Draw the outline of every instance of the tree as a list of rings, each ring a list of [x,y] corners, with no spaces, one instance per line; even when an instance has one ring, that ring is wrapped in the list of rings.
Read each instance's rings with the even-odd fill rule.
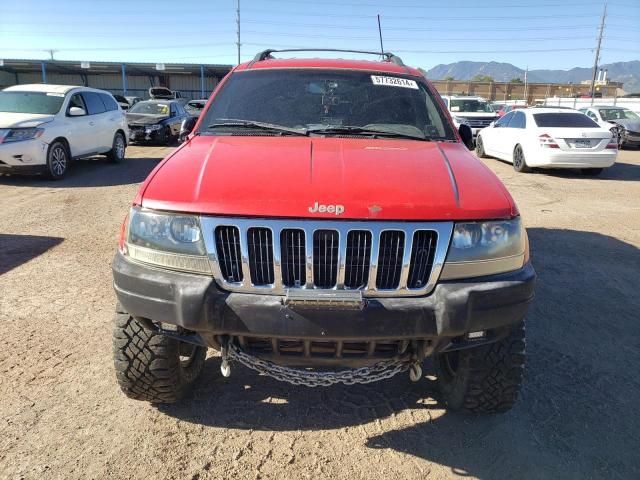
[[[514,78],[513,78],[508,82],[511,83],[516,83],[521,84],[524,82],[518,77]]]
[[[453,76],[449,75],[445,77],[442,79],[445,81],[455,81],[455,78]]]
[[[493,82],[494,80],[491,76],[478,74],[471,78],[472,81],[479,82]]]

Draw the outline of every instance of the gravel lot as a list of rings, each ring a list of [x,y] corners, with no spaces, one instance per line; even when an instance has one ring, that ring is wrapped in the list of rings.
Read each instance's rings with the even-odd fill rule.
[[[516,174],[509,165],[490,159],[484,161],[501,177],[517,201],[529,230],[533,261],[539,275],[536,301],[528,318],[528,363],[523,397],[513,412],[500,416],[473,416],[446,413],[438,402],[432,379],[415,385],[404,375],[370,386],[310,389],[282,384],[237,366],[228,380],[219,375],[219,359],[212,355],[194,393],[181,405],[159,408],[126,399],[115,384],[111,353],[111,323],[114,304],[110,267],[120,224],[138,185],[169,149],[133,146],[124,165],[112,165],[101,159],[78,162],[64,181],[52,182],[36,178],[0,177],[0,478],[230,478],[447,478],[466,476],[481,478],[640,479],[640,383],[637,372],[640,362],[640,151],[622,151],[617,164],[596,179],[573,173]]]

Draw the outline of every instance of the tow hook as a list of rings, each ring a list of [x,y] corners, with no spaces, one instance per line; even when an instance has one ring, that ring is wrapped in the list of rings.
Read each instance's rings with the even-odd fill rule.
[[[411,364],[409,368],[409,374],[410,380],[415,383],[419,381],[422,377],[422,370],[420,362],[418,359],[418,355],[414,352],[411,356]]]
[[[221,352],[222,360],[220,368],[222,375],[226,378],[230,377],[231,373],[230,364],[228,360],[228,346],[229,338],[224,336],[221,347]]]

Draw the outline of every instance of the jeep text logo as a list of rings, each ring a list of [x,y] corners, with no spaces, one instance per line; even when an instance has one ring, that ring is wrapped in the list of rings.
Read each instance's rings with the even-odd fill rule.
[[[345,209],[343,205],[326,205],[316,202],[313,206],[308,209],[310,213],[333,213],[337,216],[343,214]]]

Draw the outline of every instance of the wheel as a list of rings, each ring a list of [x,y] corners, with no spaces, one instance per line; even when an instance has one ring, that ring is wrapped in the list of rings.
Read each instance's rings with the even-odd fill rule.
[[[170,128],[168,126],[163,129],[163,133],[160,142],[161,144],[166,146],[170,146],[172,142],[172,136]]]
[[[54,180],[62,179],[66,174],[69,165],[70,155],[66,145],[61,141],[55,141],[50,146],[47,153],[47,158],[46,169],[48,177]]]
[[[531,171],[526,162],[525,158],[524,153],[521,146],[517,145],[514,150],[513,157],[513,166],[514,170],[520,173],[527,173]]]
[[[113,332],[113,354],[117,383],[128,398],[156,403],[173,403],[181,399],[193,384],[203,369],[207,348],[181,342],[145,329],[118,304],[116,308],[115,321]]]
[[[602,168],[584,168],[580,170],[582,174],[588,176],[597,176],[601,174],[604,169]]]
[[[107,158],[114,163],[118,163],[122,162],[125,158],[126,141],[124,135],[120,132],[116,132],[113,139],[112,148],[107,154]]]
[[[525,334],[524,321],[513,327],[508,337],[492,344],[440,354],[434,358],[438,388],[447,407],[452,410],[461,410],[477,413],[494,413],[505,412],[512,408],[518,397],[522,382],[525,359]]]
[[[480,158],[486,158],[487,156],[485,152],[483,143],[482,138],[478,135],[476,142],[476,155]]]

